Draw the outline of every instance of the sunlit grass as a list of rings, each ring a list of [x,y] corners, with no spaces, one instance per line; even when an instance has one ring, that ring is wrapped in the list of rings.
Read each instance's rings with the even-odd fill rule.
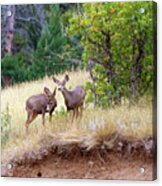
[[[1,112],[5,112],[6,105],[8,104],[11,117],[11,127],[10,131],[9,138],[2,150],[2,162],[4,162],[11,158],[15,156],[21,156],[25,152],[38,150],[44,145],[46,145],[53,139],[59,140],[62,143],[80,143],[82,140],[88,146],[90,147],[97,143],[99,139],[101,139],[116,132],[117,132],[129,138],[133,138],[140,139],[144,138],[148,136],[152,136],[152,105],[151,100],[149,101],[142,98],[138,103],[133,106],[129,107],[129,104],[123,101],[122,105],[109,109],[94,109],[90,107],[84,109],[83,117],[76,120],[72,123],[70,119],[71,118],[67,119],[65,106],[64,104],[64,100],[61,93],[57,92],[56,98],[58,102],[58,106],[53,116],[51,125],[48,122],[48,116],[46,116],[46,127],[44,128],[41,123],[41,116],[38,116],[33,123],[29,126],[29,133],[28,137],[25,133],[25,129],[24,124],[26,120],[25,101],[29,96],[43,92],[44,86],[48,86],[52,91],[56,85],[52,82],[52,77],[45,77],[45,78],[34,82],[24,83],[20,85],[16,85],[12,87],[2,90],[1,95]],[[70,80],[67,85],[67,87],[72,88],[77,85],[84,85],[89,80],[89,76],[87,72],[83,71],[79,71],[75,72],[69,72]],[[59,74],[58,79],[63,78],[63,75]],[[65,112],[60,112],[64,108]]]

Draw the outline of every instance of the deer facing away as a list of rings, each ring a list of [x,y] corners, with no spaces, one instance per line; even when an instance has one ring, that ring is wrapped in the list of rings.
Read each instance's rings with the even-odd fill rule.
[[[26,102],[27,119],[25,125],[26,129],[26,133],[28,133],[28,128],[30,123],[36,118],[38,114],[42,114],[42,121],[43,127],[45,124],[45,113],[49,113],[49,122],[51,122],[52,118],[52,114],[57,105],[57,100],[55,99],[56,91],[56,87],[53,92],[53,93],[46,87],[44,87],[44,93],[36,95],[34,95],[28,98]]]
[[[72,110],[73,111],[72,120],[73,122],[73,118],[76,117],[76,119],[79,115],[79,113],[81,117],[82,115],[82,113],[84,101],[86,93],[83,87],[81,86],[77,86],[71,91],[67,90],[67,88],[65,86],[66,82],[69,81],[69,76],[66,74],[63,81],[61,81],[59,80],[54,77],[53,78],[54,84],[55,82],[58,86],[58,90],[61,91],[64,98],[65,104],[67,108],[67,112],[68,111]]]

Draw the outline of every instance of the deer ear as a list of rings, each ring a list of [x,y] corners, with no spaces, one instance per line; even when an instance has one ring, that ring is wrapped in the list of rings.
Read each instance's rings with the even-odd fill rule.
[[[61,83],[60,82],[59,80],[54,77],[53,76],[53,81],[57,84]]]
[[[66,73],[65,78],[66,82],[69,81],[69,77]]]
[[[53,92],[53,98],[56,94],[56,88],[57,90],[56,86]]]
[[[69,76],[66,74],[63,81],[62,80],[62,85],[65,85],[68,80],[69,80]]]
[[[44,87],[44,93],[49,97],[50,97],[52,93],[51,92],[49,89],[50,88]]]

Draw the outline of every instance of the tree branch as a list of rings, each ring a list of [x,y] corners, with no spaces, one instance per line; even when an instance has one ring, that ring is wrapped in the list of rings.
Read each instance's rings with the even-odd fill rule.
[[[34,21],[38,22],[36,18],[32,17],[25,18],[21,17],[15,17],[16,20],[27,21],[25,22]]]
[[[100,48],[104,48],[104,46],[91,39],[92,38],[88,37],[88,41],[93,44],[99,47]]]
[[[94,58],[90,58],[88,59],[92,61],[90,62],[96,63],[102,65],[102,63],[96,59]]]

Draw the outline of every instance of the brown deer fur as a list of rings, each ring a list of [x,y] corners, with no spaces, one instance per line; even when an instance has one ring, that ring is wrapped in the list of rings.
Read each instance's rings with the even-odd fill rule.
[[[83,87],[79,85],[75,87],[72,91],[67,90],[67,88],[65,86],[66,82],[69,81],[69,76],[67,75],[66,74],[63,81],[60,81],[54,77],[53,76],[53,80],[58,86],[58,90],[61,91],[64,98],[65,104],[67,108],[67,112],[68,111],[72,110],[73,111],[72,122],[73,120],[73,119],[76,115],[76,119],[78,117],[79,113],[79,108],[80,110],[80,117],[82,114],[83,106],[86,93]]]
[[[44,93],[42,94],[34,95],[28,98],[26,102],[27,119],[25,124],[26,128],[26,132],[28,132],[28,128],[30,123],[36,118],[38,114],[42,114],[42,121],[43,127],[45,124],[45,113],[49,113],[49,122],[51,122],[52,118],[52,114],[54,110],[57,105],[57,100],[55,99],[56,91],[56,87],[53,93],[46,87],[44,89]]]

